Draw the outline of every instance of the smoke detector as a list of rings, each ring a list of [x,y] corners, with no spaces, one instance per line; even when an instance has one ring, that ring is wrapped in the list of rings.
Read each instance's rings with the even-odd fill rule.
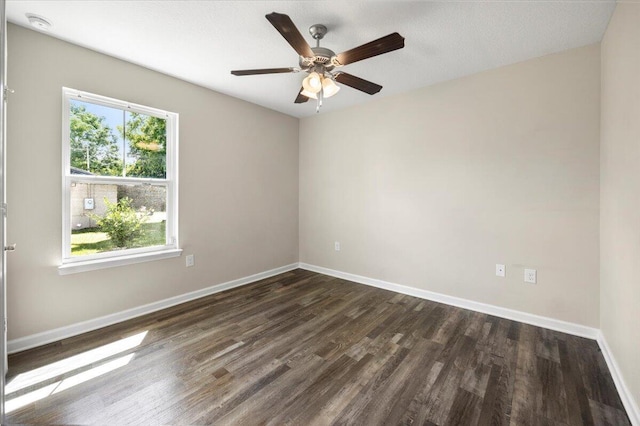
[[[46,31],[50,29],[52,25],[49,21],[42,17],[34,14],[29,13],[25,14],[27,18],[31,26],[32,26],[39,30]]]

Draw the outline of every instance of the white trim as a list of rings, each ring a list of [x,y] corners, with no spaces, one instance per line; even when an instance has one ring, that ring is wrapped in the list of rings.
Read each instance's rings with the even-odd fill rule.
[[[61,157],[62,165],[62,231],[61,248],[62,258],[69,258],[71,251],[71,237],[70,233],[71,213],[71,197],[69,183],[67,175],[70,168],[70,120],[69,116],[70,104],[70,100],[66,93],[66,88],[62,87],[62,124],[61,128],[62,132],[62,159]]]
[[[295,263],[248,276],[184,294],[105,316],[23,337],[11,340],[7,344],[7,353],[14,353],[64,339],[101,328],[177,305],[183,303],[216,293],[237,287],[299,268]]]
[[[602,331],[598,333],[597,341],[615,384],[619,395],[625,408],[627,414],[630,419],[632,425],[640,426],[640,410],[625,382],[615,359]]]
[[[154,312],[209,295],[244,285],[299,268],[367,285],[442,303],[521,322],[587,338],[596,339],[609,369],[619,394],[632,425],[640,425],[640,411],[625,383],[622,375],[604,336],[600,330],[581,325],[464,299],[357,275],[308,264],[300,262],[266,271],[160,301],[90,320],[16,339],[7,342],[7,352],[11,354],[77,335]]]
[[[63,87],[62,90],[65,97],[78,99],[80,101],[96,104],[125,111],[130,111],[146,115],[150,115],[159,118],[168,118],[175,113],[160,109],[151,107],[145,105],[137,104],[96,94],[75,89],[66,87]]]
[[[178,233],[179,229],[179,174],[178,170],[179,164],[179,114],[172,114],[172,119],[166,121],[167,129],[167,156],[172,160],[167,165],[168,194],[167,195],[167,231],[171,232],[166,240],[179,249]]]
[[[357,275],[308,264],[300,263],[299,268],[327,275],[408,295],[488,314],[545,328],[595,340],[599,334],[599,330],[595,328],[537,315],[456,297],[403,285]]]
[[[632,425],[640,426],[640,410],[625,382],[611,350],[602,332],[598,329],[564,321],[500,307],[451,296],[357,275],[308,264],[301,262],[299,268],[367,285],[442,303],[521,322],[569,334],[596,340],[601,350],[615,384],[617,390]]]
[[[147,252],[122,256],[113,256],[100,259],[95,259],[84,261],[79,261],[63,264],[58,267],[58,271],[59,275],[65,275],[102,269],[126,265],[177,257],[181,255],[183,249],[167,249],[167,250]]]

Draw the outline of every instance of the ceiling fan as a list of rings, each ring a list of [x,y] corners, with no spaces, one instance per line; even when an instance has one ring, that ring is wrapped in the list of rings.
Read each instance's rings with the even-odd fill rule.
[[[404,48],[404,38],[396,32],[362,45],[338,54],[327,48],[320,46],[320,41],[327,33],[327,27],[321,24],[312,25],[309,29],[310,34],[316,41],[316,47],[310,47],[287,14],[273,13],[264,16],[287,41],[299,55],[299,67],[240,70],[230,71],[234,75],[239,76],[284,73],[305,72],[309,75],[303,79],[301,88],[294,102],[303,103],[311,99],[317,99],[316,112],[319,112],[323,99],[332,96],[341,89],[335,82],[343,84],[371,95],[380,91],[382,86],[336,69],[342,66],[399,49]]]

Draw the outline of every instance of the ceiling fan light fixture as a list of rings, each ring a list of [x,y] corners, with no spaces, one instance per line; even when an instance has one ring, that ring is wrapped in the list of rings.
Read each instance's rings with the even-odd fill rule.
[[[320,75],[316,72],[312,72],[303,80],[302,84],[304,89],[309,92],[314,93],[318,93],[323,87],[322,83],[322,79]]]
[[[325,98],[328,98],[336,94],[340,89],[340,88],[332,79],[328,78],[324,78],[322,81],[323,92]]]
[[[305,89],[303,89],[300,93],[304,96],[311,99],[317,99],[317,94],[312,92],[310,92]]]

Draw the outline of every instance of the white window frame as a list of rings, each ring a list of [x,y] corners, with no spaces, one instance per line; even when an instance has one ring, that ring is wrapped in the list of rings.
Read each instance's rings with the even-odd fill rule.
[[[180,256],[181,252],[178,242],[178,114],[162,110],[63,87],[62,92],[62,239],[62,261],[58,269],[60,274],[67,274]],[[166,179],[79,175],[71,175],[70,170],[70,100],[76,100],[165,119],[167,132],[166,147]],[[167,198],[166,245],[158,246],[119,250],[75,257],[71,257],[71,186],[72,182],[99,184],[158,184],[166,186]]]

